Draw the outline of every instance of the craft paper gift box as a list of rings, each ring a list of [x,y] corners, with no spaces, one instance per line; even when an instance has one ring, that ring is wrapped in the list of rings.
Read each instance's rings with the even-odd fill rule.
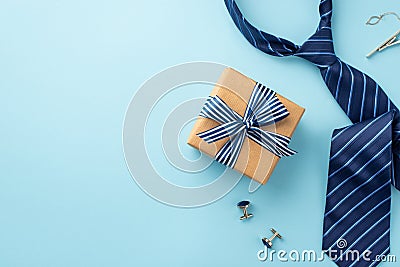
[[[233,168],[241,173],[264,185],[269,179],[280,158],[276,155],[246,136]],[[249,101],[253,91],[257,83],[255,81],[231,68],[226,68],[223,72],[209,97],[218,96],[231,109],[242,117],[244,116]],[[208,143],[197,135],[222,124],[212,119],[199,116],[188,138],[188,144],[214,158],[220,150],[232,137],[228,137],[211,143]],[[259,126],[260,129],[279,134],[290,138],[298,124],[305,110],[293,102],[276,93],[276,96],[288,111],[289,115],[283,119],[275,123],[265,126]]]

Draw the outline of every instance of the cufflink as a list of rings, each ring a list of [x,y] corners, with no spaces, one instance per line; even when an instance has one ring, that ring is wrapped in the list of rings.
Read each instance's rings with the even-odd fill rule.
[[[237,207],[243,210],[243,216],[240,217],[240,220],[244,220],[252,217],[254,215],[252,214],[247,212],[247,208],[250,206],[250,202],[248,201],[239,201],[241,202],[237,203]]]
[[[282,239],[282,236],[274,229],[272,228],[270,229],[273,234],[274,235],[269,238],[264,238],[266,237],[262,238],[263,245],[264,244],[266,247],[271,248],[272,246],[272,241],[275,237],[279,237],[277,238]]]

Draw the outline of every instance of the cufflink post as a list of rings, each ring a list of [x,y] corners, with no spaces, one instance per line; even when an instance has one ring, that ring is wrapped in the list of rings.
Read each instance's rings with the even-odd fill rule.
[[[275,229],[271,228],[270,230],[273,234],[274,235],[269,238],[264,238],[266,237],[262,238],[262,240],[263,244],[269,248],[273,247],[272,246],[272,240],[277,237],[280,239],[282,239],[282,237]]]

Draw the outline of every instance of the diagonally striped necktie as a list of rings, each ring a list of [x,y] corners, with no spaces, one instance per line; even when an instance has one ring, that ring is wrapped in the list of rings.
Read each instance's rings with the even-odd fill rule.
[[[343,62],[335,55],[331,30],[332,0],[321,0],[319,8],[320,14],[320,22],[316,31],[303,45],[299,46],[289,41],[261,31],[253,26],[243,17],[234,0],[225,0],[228,11],[237,27],[245,37],[253,46],[270,55],[282,57],[293,55],[303,58],[313,63],[318,67],[327,86],[338,103],[354,124],[334,131],[332,139],[323,232],[323,249],[338,266],[376,266],[380,261],[379,256],[389,254],[390,224],[391,184],[400,190],[399,170],[400,166],[399,147],[400,127],[398,110],[377,83],[367,75]]]

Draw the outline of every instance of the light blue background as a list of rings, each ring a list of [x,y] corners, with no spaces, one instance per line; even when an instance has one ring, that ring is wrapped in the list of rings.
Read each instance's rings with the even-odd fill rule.
[[[268,228],[274,227],[282,233],[284,240],[275,242],[274,249],[320,249],[330,136],[333,129],[350,124],[325,87],[317,68],[303,60],[295,58],[280,59],[265,55],[248,44],[234,26],[226,11],[222,0],[182,1],[175,0],[161,1],[82,1],[72,0],[50,1],[2,0],[0,7],[0,121],[1,125],[0,154],[0,267],[46,266],[282,266],[280,262],[258,262],[256,254],[261,247],[260,237],[270,234]],[[159,203],[142,192],[130,176],[124,161],[121,136],[124,113],[132,96],[142,83],[160,70],[179,63],[199,60],[219,62],[233,67],[256,80],[265,83],[307,109],[290,146],[301,152],[297,156],[281,161],[268,184],[251,196],[247,193],[248,179],[243,179],[233,191],[216,203],[197,209],[173,208]],[[370,74],[383,86],[394,102],[399,103],[398,67],[400,47],[389,49],[367,61],[365,54],[397,30],[400,24],[392,17],[374,27],[367,27],[364,23],[369,16],[391,10],[400,12],[398,2],[390,0],[354,0],[350,1],[334,1],[333,30],[337,54],[346,61]],[[315,30],[318,22],[318,0],[257,1],[240,0],[239,5],[248,18],[258,27],[300,43]],[[400,257],[400,208],[394,205],[392,216],[392,253]],[[240,211],[234,206],[241,199],[251,199],[255,218],[246,222],[239,222]],[[330,262],[320,263],[297,263],[302,266],[335,266]],[[392,203],[399,203],[400,194],[393,191]]]

